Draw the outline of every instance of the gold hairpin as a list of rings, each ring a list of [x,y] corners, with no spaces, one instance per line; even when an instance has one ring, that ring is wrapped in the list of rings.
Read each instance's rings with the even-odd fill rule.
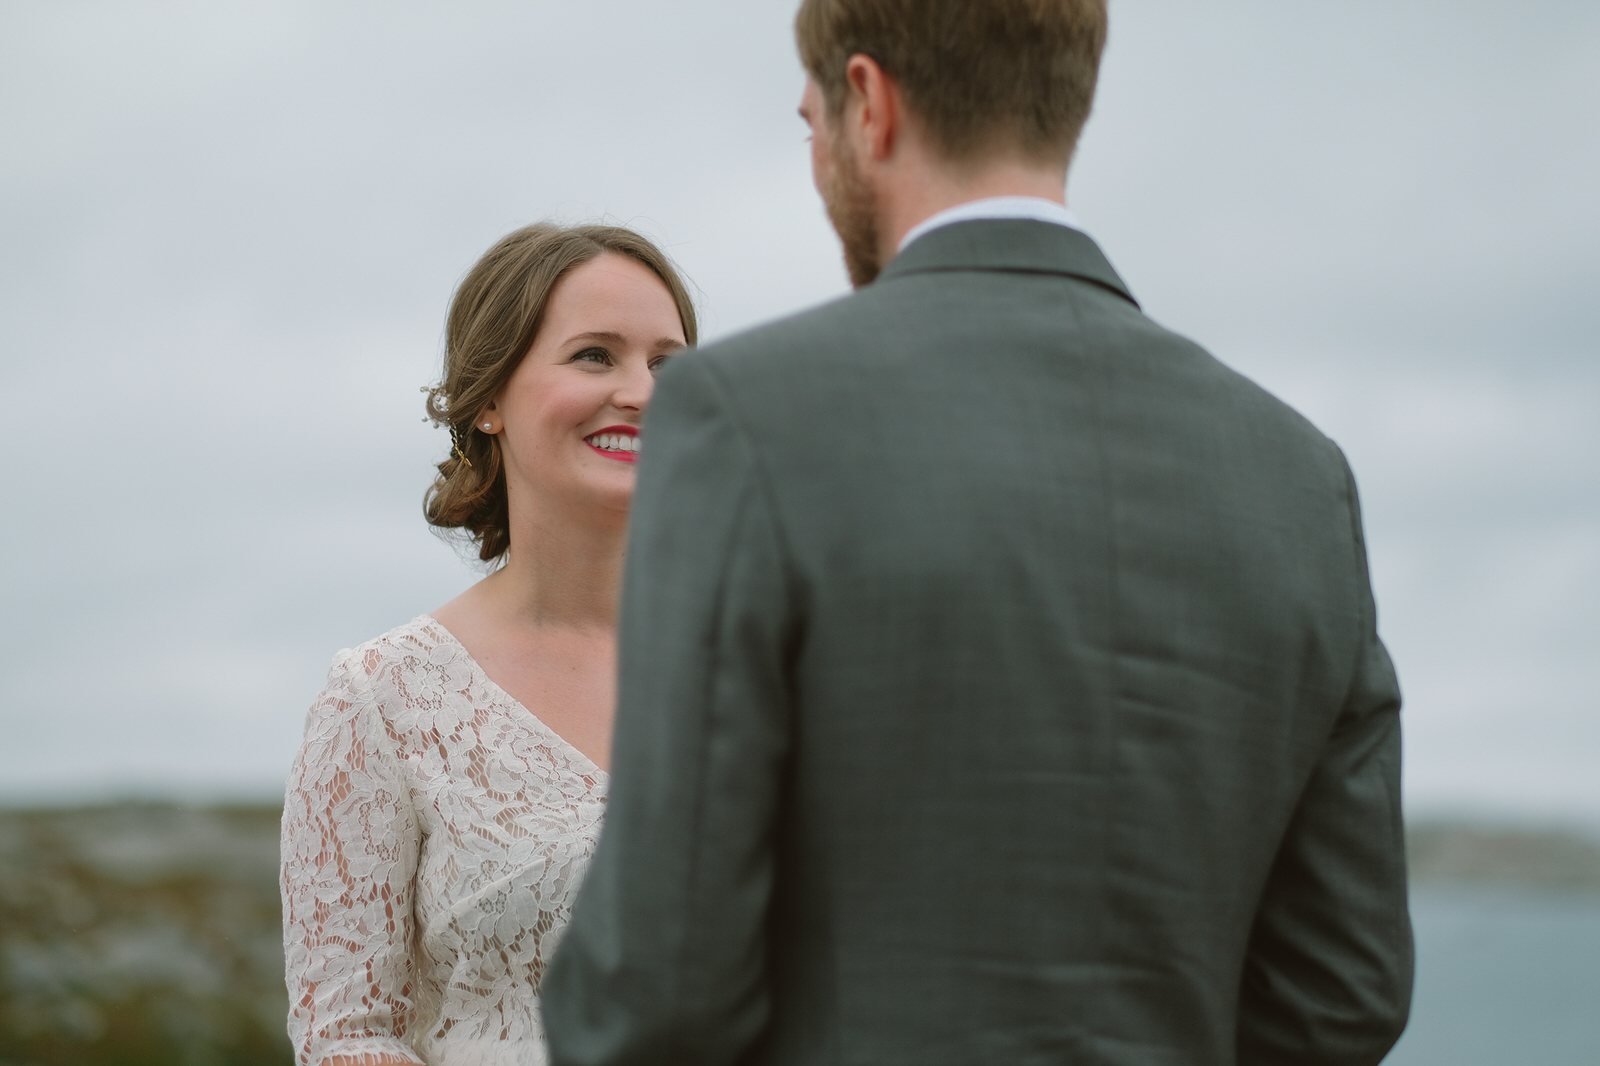
[[[469,468],[473,467],[470,460],[461,448],[459,432],[456,427],[452,424],[450,431],[452,442],[452,450],[454,455]]]

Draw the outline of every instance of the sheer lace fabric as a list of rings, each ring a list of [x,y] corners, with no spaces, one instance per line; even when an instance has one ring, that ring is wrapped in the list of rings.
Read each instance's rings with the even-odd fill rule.
[[[326,687],[308,713],[303,743],[288,782],[282,826],[282,887],[290,1034],[301,1066],[318,1066],[330,1055],[371,1063],[389,1059],[439,1066],[542,1066],[546,1056],[538,1009],[538,988],[593,848],[604,812],[607,775],[492,682],[459,643],[427,615],[335,658]]]

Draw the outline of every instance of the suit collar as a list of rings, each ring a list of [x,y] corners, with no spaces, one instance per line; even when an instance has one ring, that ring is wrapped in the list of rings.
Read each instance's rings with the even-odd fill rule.
[[[987,271],[1058,274],[1080,278],[1115,292],[1138,308],[1138,304],[1093,240],[1083,232],[1047,222],[1022,219],[988,219],[959,222],[939,227],[917,238],[888,264],[879,277],[879,283],[918,273],[962,271]]]

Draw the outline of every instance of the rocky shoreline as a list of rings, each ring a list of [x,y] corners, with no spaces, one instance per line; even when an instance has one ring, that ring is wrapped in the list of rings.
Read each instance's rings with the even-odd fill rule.
[[[1412,883],[1418,887],[1446,884],[1492,886],[1532,890],[1558,890],[1600,894],[1600,839],[1569,830],[1510,827],[1447,821],[1416,821],[1408,829],[1408,858]]]
[[[274,807],[125,804],[78,808],[0,809],[0,1066],[287,1066],[293,1058],[282,1029],[287,1005],[282,976],[277,883],[278,809]],[[1600,894],[1600,842],[1577,834],[1433,821],[1414,824],[1408,842],[1415,885],[1476,885]]]

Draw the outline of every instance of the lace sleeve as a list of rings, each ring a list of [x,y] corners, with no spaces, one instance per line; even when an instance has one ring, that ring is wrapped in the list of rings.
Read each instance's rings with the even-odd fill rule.
[[[283,918],[287,981],[290,1003],[288,1029],[300,1066],[319,1066],[328,1056],[345,1056],[357,1062],[421,1062],[405,1036],[412,1009],[413,894],[419,844],[418,824],[392,748],[390,733],[372,695],[369,677],[381,665],[382,654],[375,649],[361,653],[343,652],[330,670],[327,685],[308,713],[303,741],[288,781],[281,836]]]

